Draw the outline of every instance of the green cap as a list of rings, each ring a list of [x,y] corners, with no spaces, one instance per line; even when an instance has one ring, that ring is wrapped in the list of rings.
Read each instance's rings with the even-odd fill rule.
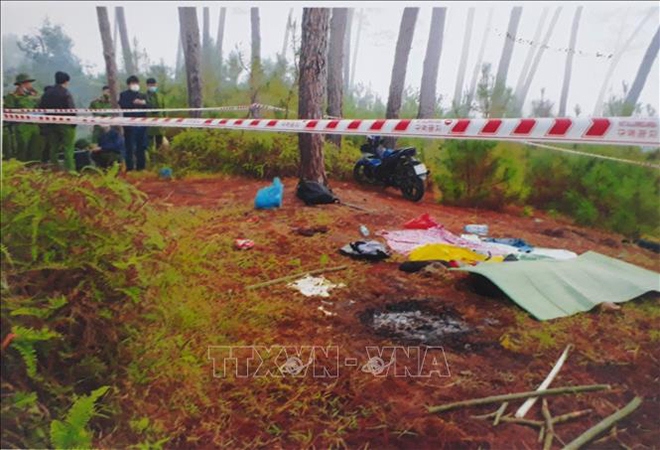
[[[35,80],[31,78],[30,77],[29,75],[25,73],[21,73],[16,76],[16,80],[14,84],[15,85],[19,85],[26,82],[34,82]]]

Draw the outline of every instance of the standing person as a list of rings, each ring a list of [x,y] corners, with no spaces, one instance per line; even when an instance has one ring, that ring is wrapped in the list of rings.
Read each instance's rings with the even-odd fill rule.
[[[38,124],[4,122],[3,127],[3,147],[2,151],[4,159],[15,158],[20,161],[41,160],[42,143]],[[15,91],[5,95],[3,103],[3,108],[12,109],[32,109],[37,108],[39,97],[37,91],[33,88],[32,84],[35,80],[25,73],[21,73],[16,77],[14,85],[16,86]]]
[[[71,171],[75,171],[74,151],[75,131],[76,125],[54,124],[45,124],[41,126],[41,134],[44,138],[45,142],[45,147],[43,152],[42,161],[57,164],[59,153],[64,153],[64,165],[67,170]],[[59,71],[55,73],[55,85],[46,88],[37,108],[52,109],[75,109],[75,105],[71,94],[68,89],[70,77],[67,73]],[[71,116],[75,116],[75,113],[61,113],[56,115]]]
[[[145,169],[146,165],[146,149],[148,145],[147,130],[145,126],[124,126],[125,152],[125,160],[127,172],[136,169],[139,171]],[[137,76],[131,75],[127,80],[128,89],[122,92],[119,99],[119,106],[123,109],[129,110],[134,109],[143,109],[148,108],[145,94],[139,92],[140,88],[139,80]],[[123,117],[146,117],[146,112],[125,112]]]
[[[89,106],[90,109],[111,109],[112,105],[110,99],[110,90],[108,85],[102,87],[102,95],[91,102]],[[101,133],[100,126],[95,125],[93,129],[92,138],[92,143],[98,143],[98,139]],[[111,114],[100,113],[94,113],[93,115],[97,117],[107,117]]]
[[[149,78],[147,81],[147,92],[146,96],[147,100],[147,104],[149,108],[160,109],[165,109],[165,99],[163,93],[158,91],[158,87],[157,80],[153,78]],[[161,127],[148,127],[148,136],[150,143],[154,143],[154,149],[159,149],[163,142],[163,131]],[[164,112],[155,112],[149,113],[149,117],[164,117]]]

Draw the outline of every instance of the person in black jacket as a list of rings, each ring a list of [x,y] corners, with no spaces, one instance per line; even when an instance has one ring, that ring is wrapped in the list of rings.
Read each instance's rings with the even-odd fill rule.
[[[50,162],[57,165],[59,152],[64,154],[64,164],[66,169],[70,171],[75,171],[74,149],[75,133],[76,125],[54,124],[45,124],[41,126],[41,134],[44,138],[45,143],[42,158],[42,162]],[[44,92],[39,103],[38,108],[42,109],[75,109],[74,99],[68,89],[70,77],[67,73],[59,71],[55,75],[55,85],[47,87]],[[71,113],[61,113],[57,115],[76,116],[75,112]]]
[[[146,165],[146,151],[148,144],[147,128],[143,126],[124,126],[125,152],[125,160],[127,172],[136,169],[139,171],[145,169]],[[144,109],[148,108],[146,97],[147,96],[139,91],[140,87],[138,76],[132,75],[127,80],[128,89],[120,93],[119,106],[123,109],[127,110],[136,109]],[[145,117],[148,115],[144,112],[127,112],[123,113],[124,117]]]

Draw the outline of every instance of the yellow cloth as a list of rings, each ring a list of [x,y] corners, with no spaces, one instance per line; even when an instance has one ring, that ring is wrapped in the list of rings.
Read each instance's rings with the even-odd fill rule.
[[[414,249],[409,256],[409,261],[425,261],[434,260],[449,261],[453,260],[463,262],[469,264],[474,264],[487,261],[492,262],[499,262],[503,261],[503,256],[496,256],[489,258],[485,256],[468,249],[446,244],[428,244]]]

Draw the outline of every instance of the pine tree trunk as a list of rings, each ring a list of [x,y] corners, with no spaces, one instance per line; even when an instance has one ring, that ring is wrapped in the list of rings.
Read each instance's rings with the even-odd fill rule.
[[[583,7],[578,5],[573,19],[567,54],[562,88],[558,115],[563,118],[566,114],[566,108],[572,70],[572,66],[575,49],[580,18]]]
[[[433,8],[432,11],[431,23],[424,62],[420,90],[420,94],[418,114],[418,118],[434,118],[436,110],[436,92],[439,63],[442,49],[446,8]]]
[[[360,37],[363,25],[364,12],[361,8],[358,14],[359,16],[356,35],[355,46],[353,50],[352,63],[351,62],[350,82],[349,82],[351,89],[354,85],[356,68],[357,62],[358,50],[360,41]]]
[[[251,102],[253,103],[257,102],[258,92],[261,82],[261,62],[260,51],[261,47],[260,36],[260,25],[259,8],[253,6],[250,11],[251,13],[251,55],[250,78],[250,90]]]
[[[301,44],[299,66],[299,100],[298,111],[300,119],[321,119],[327,78],[327,67],[326,60],[328,45],[328,34],[330,10],[326,8],[303,8]],[[300,133],[299,137],[300,167],[299,175],[301,179],[316,181],[327,185],[327,178],[324,165],[323,146],[323,138],[321,134]]]
[[[465,103],[469,112],[472,108],[472,104],[475,94],[479,75],[481,72],[482,66],[481,68],[486,45],[487,44],[493,15],[493,10],[492,7],[489,11],[487,21],[479,51],[473,72],[469,90],[468,91],[468,96]]]
[[[189,107],[194,108],[202,108],[202,102],[201,54],[200,33],[196,9],[195,7],[179,7],[180,30],[182,39],[186,70],[187,80],[188,102]],[[201,117],[201,111],[192,111],[190,117]]]
[[[135,65],[133,59],[133,54],[131,50],[130,42],[127,29],[124,11],[124,7],[116,7],[115,11],[116,13],[116,19],[118,23],[120,36],[121,40],[125,71],[129,75],[135,75]]]
[[[455,112],[463,112],[461,107],[463,104],[463,95],[464,91],[463,87],[469,52],[472,31],[474,20],[475,9],[473,8],[469,8],[468,12],[463,40],[463,46],[456,81],[453,102],[453,108]]]
[[[289,8],[289,13],[287,19],[282,48],[281,52],[279,56],[279,61],[282,66],[286,68],[286,55],[289,39],[290,30],[292,26],[292,22],[293,8]]]
[[[175,79],[178,80],[180,79],[180,75],[182,71],[183,67],[183,47],[181,34],[179,32],[178,46],[175,67]]]
[[[648,47],[638,70],[634,81],[626,97],[624,105],[624,111],[626,111],[626,115],[631,115],[634,110],[652,67],[655,60],[658,56],[658,52],[660,51],[660,26],[657,30]]]
[[[505,114],[508,100],[506,97],[506,85],[508,72],[514,47],[516,37],[522,11],[522,7],[513,7],[510,16],[507,33],[498,67],[493,90],[493,107],[491,112],[493,117],[503,117]]]
[[[97,14],[103,49],[103,54],[106,66],[107,82],[110,89],[110,100],[113,108],[118,108],[119,89],[117,71],[114,48],[111,35],[109,18],[108,15],[107,7],[96,7]]]
[[[210,51],[212,43],[211,44],[210,27],[210,11],[209,7],[203,7],[203,31],[202,48],[203,54],[205,59],[210,57]]]
[[[226,7],[221,7],[220,10],[218,29],[216,41],[216,47],[217,55],[219,62],[219,68],[221,72],[223,63],[223,42],[225,25],[226,17]]]
[[[386,119],[398,119],[402,102],[402,96],[405,84],[405,78],[407,69],[407,65],[416,23],[419,8],[414,8],[406,7],[403,12],[396,47],[394,61],[391,74],[391,79],[386,112]],[[385,143],[386,147],[393,148],[396,142],[396,138],[386,138]]]
[[[346,32],[344,40],[343,63],[343,83],[344,95],[349,94],[351,86],[350,85],[350,59],[351,37],[352,27],[354,12],[354,8],[349,8],[347,17]]]
[[[514,93],[514,110],[516,116],[520,116],[521,112],[518,107],[518,100],[521,96],[531,63],[535,54],[535,50],[538,48],[538,44],[546,21],[549,10],[549,8],[544,8],[541,14],[533,39],[533,44],[529,47],[525,61],[517,82]]]
[[[330,24],[330,31],[329,46],[327,60],[328,69],[327,80],[327,115],[335,117],[342,117],[343,113],[342,109],[343,105],[343,78],[342,80],[344,53],[344,42],[346,31],[348,8],[333,8]],[[341,146],[341,135],[327,135],[325,139],[339,147]]]

